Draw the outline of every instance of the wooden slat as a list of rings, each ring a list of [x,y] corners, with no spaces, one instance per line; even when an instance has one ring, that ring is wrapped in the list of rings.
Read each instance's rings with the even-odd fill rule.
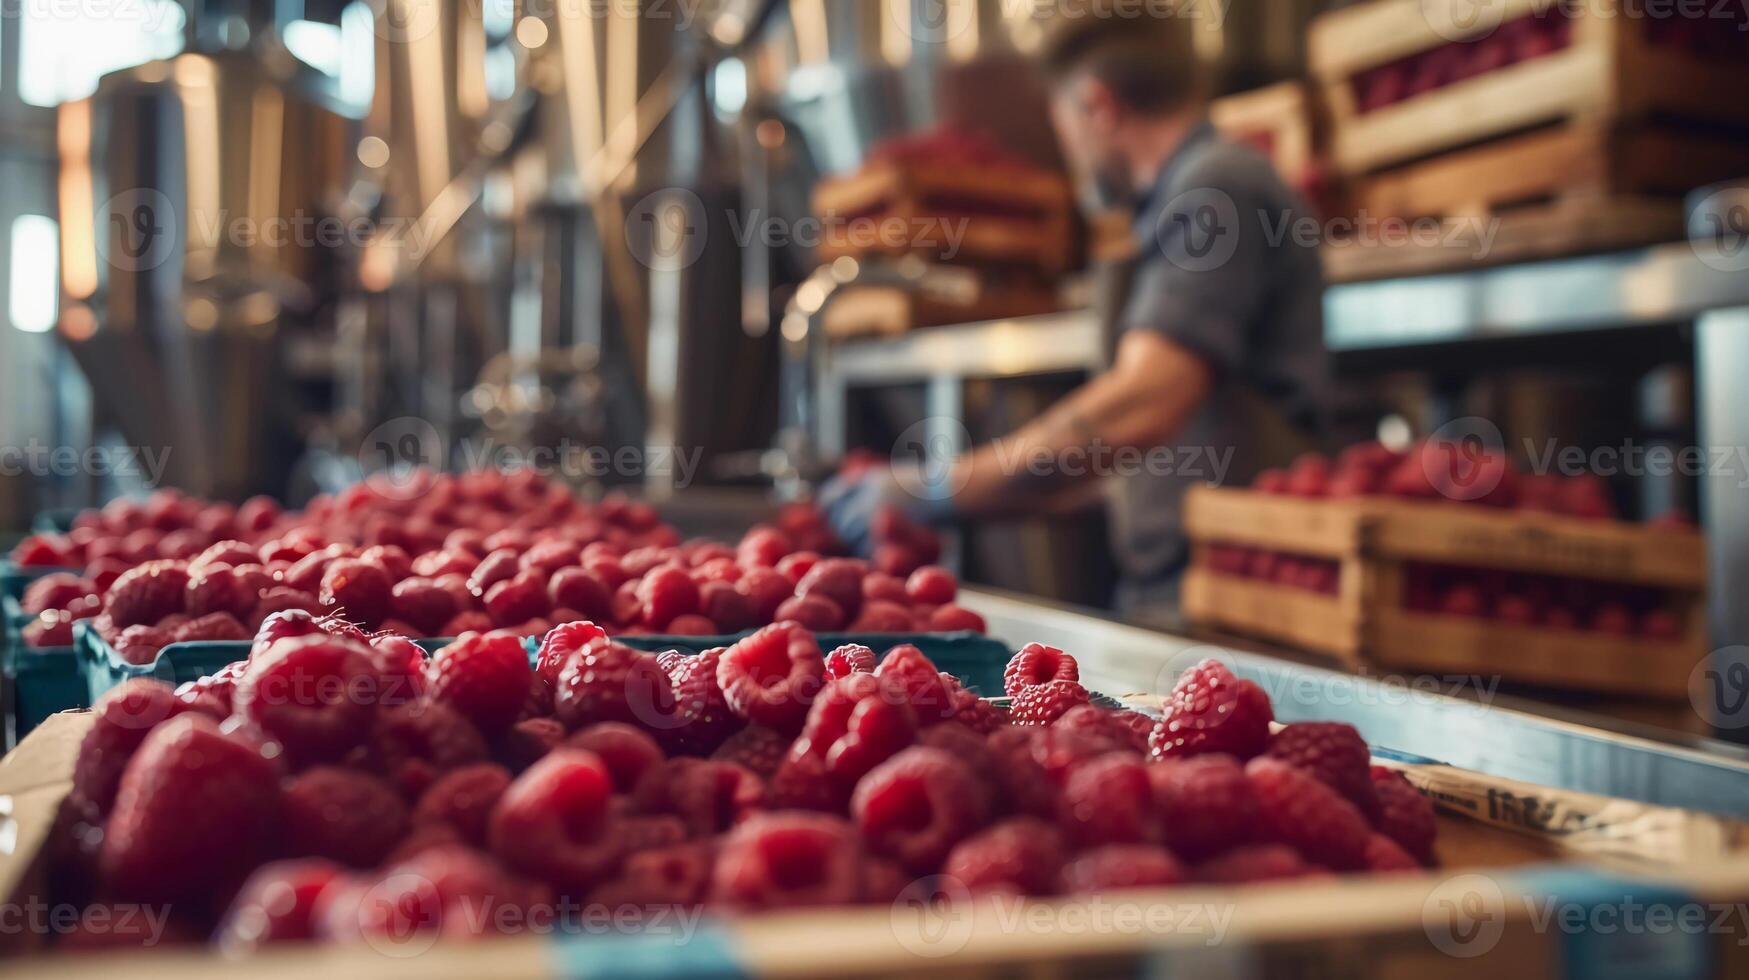
[[[1194,540],[1268,547],[1301,555],[1338,558],[1357,553],[1361,540],[1361,514],[1359,508],[1344,502],[1323,501],[1257,493],[1242,489],[1199,486],[1190,489],[1185,501],[1184,520],[1185,533]]]
[[[1338,597],[1269,583],[1215,574],[1195,567],[1186,573],[1180,596],[1184,613],[1192,622],[1222,628],[1353,661],[1361,652],[1362,630]]]

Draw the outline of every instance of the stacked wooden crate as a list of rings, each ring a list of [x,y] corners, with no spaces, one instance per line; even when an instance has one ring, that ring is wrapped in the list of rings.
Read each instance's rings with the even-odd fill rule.
[[[1352,205],[1367,218],[1494,221],[1485,242],[1479,232],[1449,237],[1438,245],[1368,242],[1330,251],[1329,266],[1335,278],[1352,279],[1430,271],[1457,265],[1551,257],[1679,239],[1684,233],[1681,194],[1696,187],[1749,172],[1749,14],[1738,5],[1672,5],[1666,12],[1620,0],[1505,0],[1479,5],[1472,0],[1381,0],[1327,14],[1313,24],[1308,58],[1332,117],[1332,166],[1352,185]]]

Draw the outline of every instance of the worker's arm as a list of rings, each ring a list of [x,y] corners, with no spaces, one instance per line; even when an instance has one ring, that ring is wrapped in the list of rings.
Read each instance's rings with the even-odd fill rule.
[[[1149,450],[1170,443],[1211,391],[1213,375],[1203,358],[1156,331],[1132,330],[1124,333],[1113,365],[1012,435],[977,449],[958,460],[949,482],[955,514],[984,517],[1034,514],[1055,509],[1066,498],[1082,500],[1088,485],[1109,472],[1110,453],[1115,450]]]

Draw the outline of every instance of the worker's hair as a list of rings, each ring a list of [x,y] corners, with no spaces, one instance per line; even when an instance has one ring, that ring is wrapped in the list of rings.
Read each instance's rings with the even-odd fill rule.
[[[1087,75],[1107,85],[1121,105],[1140,114],[1165,115],[1205,98],[1204,74],[1192,41],[1193,18],[1184,0],[1176,3],[1127,0],[1066,0],[1047,25],[1041,61],[1047,79],[1054,88]]]

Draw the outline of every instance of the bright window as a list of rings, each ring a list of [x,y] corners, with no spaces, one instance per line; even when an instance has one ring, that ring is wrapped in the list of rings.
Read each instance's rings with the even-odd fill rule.
[[[11,258],[9,274],[9,316],[13,326],[22,331],[38,333],[50,331],[55,323],[59,288],[58,279],[58,225],[53,219],[41,215],[25,214],[16,217],[11,228]]]
[[[25,0],[21,6],[18,82],[20,99],[28,104],[47,107],[91,95],[103,74],[173,55],[183,48],[184,10],[173,0],[132,0],[102,3],[73,3],[50,0]]]

